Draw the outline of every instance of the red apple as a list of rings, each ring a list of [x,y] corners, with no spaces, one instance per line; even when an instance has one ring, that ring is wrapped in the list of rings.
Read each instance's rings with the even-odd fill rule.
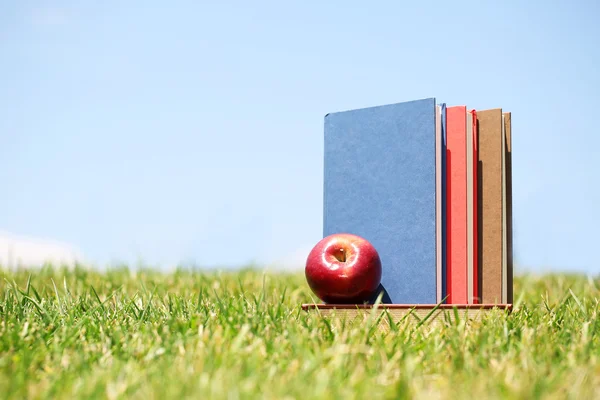
[[[372,298],[380,284],[382,273],[382,268],[380,258],[374,246],[367,240],[357,235],[346,233],[341,233],[328,236],[319,241],[308,255],[305,270],[305,274],[309,286],[316,296],[326,303],[334,304],[353,303],[362,303]]]

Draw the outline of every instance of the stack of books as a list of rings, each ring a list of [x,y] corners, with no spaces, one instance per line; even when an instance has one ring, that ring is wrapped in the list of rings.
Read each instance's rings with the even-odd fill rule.
[[[437,104],[435,97],[419,100],[326,114],[324,131],[324,236],[344,232],[356,234],[370,241],[379,253],[383,267],[382,282],[385,304],[513,304],[511,120],[511,113],[501,109],[469,110],[465,105],[453,106]]]

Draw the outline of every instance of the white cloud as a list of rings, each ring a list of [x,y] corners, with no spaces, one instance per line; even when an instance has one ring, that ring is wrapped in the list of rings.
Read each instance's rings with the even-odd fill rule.
[[[73,246],[66,244],[46,239],[22,236],[0,231],[0,265],[9,268],[14,268],[19,266],[34,267],[38,267],[48,263],[58,266],[66,265],[70,267],[74,266],[77,262],[84,262],[81,252]]]

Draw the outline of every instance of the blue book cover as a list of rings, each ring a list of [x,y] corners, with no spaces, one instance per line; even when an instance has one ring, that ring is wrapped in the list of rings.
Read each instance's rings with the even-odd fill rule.
[[[383,270],[381,283],[385,292],[384,303],[423,304],[435,304],[437,295],[436,278],[437,267],[436,258],[436,105],[434,97],[415,101],[326,114],[324,126],[324,236],[336,233],[351,233],[364,237],[374,245],[381,258]]]

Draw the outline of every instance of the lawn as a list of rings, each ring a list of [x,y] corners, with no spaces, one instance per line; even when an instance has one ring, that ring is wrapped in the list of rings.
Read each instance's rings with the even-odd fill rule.
[[[388,333],[376,331],[371,323],[347,323],[327,320],[301,310],[300,305],[312,299],[302,273],[264,273],[252,270],[222,273],[183,271],[166,273],[117,269],[106,272],[95,272],[80,268],[69,270],[48,268],[11,272],[1,269],[0,292],[0,395],[5,398],[45,398],[232,399],[253,398],[304,399],[327,398],[334,399],[415,398],[430,399],[491,398],[524,399],[547,398],[600,398],[600,323],[599,318],[600,280],[579,276],[554,275],[517,277],[515,281],[515,309],[511,315],[497,314],[476,323],[449,323],[440,327],[406,321]]]

